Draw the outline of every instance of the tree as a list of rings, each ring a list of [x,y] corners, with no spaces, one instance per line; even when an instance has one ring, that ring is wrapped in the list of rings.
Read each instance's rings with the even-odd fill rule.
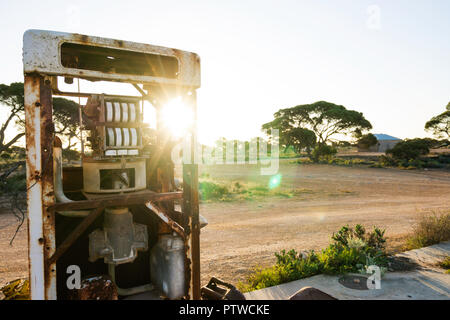
[[[9,85],[4,84],[0,84],[0,103],[9,109],[5,122],[0,126],[0,153],[9,149],[22,137],[25,135],[24,104],[24,84],[20,82],[16,82]],[[73,138],[78,136],[79,126],[78,104],[71,100],[60,98],[53,98],[53,111],[55,126],[55,133],[66,136],[68,141],[67,149],[74,146],[71,142]],[[16,133],[11,138],[7,138],[6,131],[14,122],[17,128]]]
[[[372,133],[367,133],[369,134],[363,135],[357,140],[357,144],[358,148],[363,149],[368,149],[372,146],[377,144],[378,140],[377,139]]]
[[[314,162],[318,162],[321,159],[329,160],[330,159],[337,153],[337,149],[332,146],[325,144],[318,144],[313,150],[310,157]]]
[[[11,85],[0,84],[0,103],[5,105],[10,108],[9,114],[7,114],[5,122],[1,125],[0,130],[0,152],[7,150],[23,136],[25,135],[24,129],[24,125],[25,125],[23,112],[24,110],[24,88],[23,83],[11,83]],[[19,127],[19,131],[9,140],[6,136],[6,131],[7,129],[14,120],[15,124]]]
[[[438,138],[444,138],[449,139],[450,137],[450,102],[449,102],[446,107],[446,111],[430,119],[425,125],[425,130],[430,131]]]
[[[263,125],[262,128],[266,130],[273,128],[279,130],[280,137],[280,141],[286,145],[292,145],[298,148],[311,148],[317,145],[324,145],[333,140],[336,135],[346,135],[353,132],[359,132],[373,128],[368,120],[364,118],[363,114],[359,112],[347,109],[343,106],[324,101],[320,101],[312,104],[299,105],[292,108],[281,109],[274,114],[274,120]]]
[[[317,140],[315,133],[313,131],[303,128],[298,127],[296,128],[287,128],[280,137],[280,145],[287,149],[291,145],[297,153],[301,153],[304,149],[309,155],[316,144]]]

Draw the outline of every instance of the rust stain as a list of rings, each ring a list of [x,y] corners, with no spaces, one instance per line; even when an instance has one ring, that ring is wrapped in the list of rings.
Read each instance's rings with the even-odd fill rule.
[[[52,117],[53,111],[51,86],[45,83],[41,77],[40,86],[40,100],[42,105],[40,109],[41,129],[41,158],[42,168],[41,172],[42,194],[42,209],[43,231],[45,244],[44,253],[45,278],[44,280],[47,298],[52,289],[51,286],[55,284],[55,264],[48,265],[47,262],[53,254],[55,250],[55,218],[54,213],[48,213],[47,208],[55,204],[53,172],[53,145],[54,125]]]

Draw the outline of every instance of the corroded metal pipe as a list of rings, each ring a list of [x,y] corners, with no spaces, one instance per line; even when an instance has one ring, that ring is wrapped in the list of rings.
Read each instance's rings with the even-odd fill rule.
[[[128,296],[137,294],[153,290],[155,285],[151,284],[151,283],[135,287],[129,288],[119,288],[117,285],[115,278],[115,265],[113,264],[108,264],[108,268],[109,274],[112,280],[116,286],[117,290],[119,296]]]
[[[63,172],[62,159],[62,147],[57,142],[53,149],[53,154],[54,176],[54,190],[55,198],[57,203],[64,203],[73,202],[64,194],[63,189],[62,176]],[[69,211],[58,211],[59,214],[69,217],[84,217],[88,216],[91,211],[89,210],[73,210]]]

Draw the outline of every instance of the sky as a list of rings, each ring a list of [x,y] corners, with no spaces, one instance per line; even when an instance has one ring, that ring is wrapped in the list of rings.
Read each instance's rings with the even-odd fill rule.
[[[111,1],[4,1],[0,1],[0,26],[2,41],[0,53],[0,83],[23,81],[22,66],[22,36],[26,29],[41,29],[85,34],[170,47],[195,52],[201,56],[202,87],[198,90],[199,138],[202,143],[211,143],[219,137],[242,140],[261,135],[261,124],[273,120],[273,113],[280,109],[322,100],[342,105],[349,109],[360,111],[373,125],[372,133],[383,133],[402,138],[409,138],[429,136],[423,129],[426,121],[443,111],[450,100],[450,1],[399,0],[389,1],[342,0],[290,1],[286,0],[270,1],[256,0],[198,1]]]

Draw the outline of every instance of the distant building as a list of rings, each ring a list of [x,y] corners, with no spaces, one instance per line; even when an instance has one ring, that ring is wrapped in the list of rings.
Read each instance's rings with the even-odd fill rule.
[[[403,140],[386,134],[374,134],[378,141],[377,144],[376,144],[372,146],[368,149],[358,149],[358,151],[381,152],[385,152],[389,149],[393,148],[398,142],[402,141]]]

